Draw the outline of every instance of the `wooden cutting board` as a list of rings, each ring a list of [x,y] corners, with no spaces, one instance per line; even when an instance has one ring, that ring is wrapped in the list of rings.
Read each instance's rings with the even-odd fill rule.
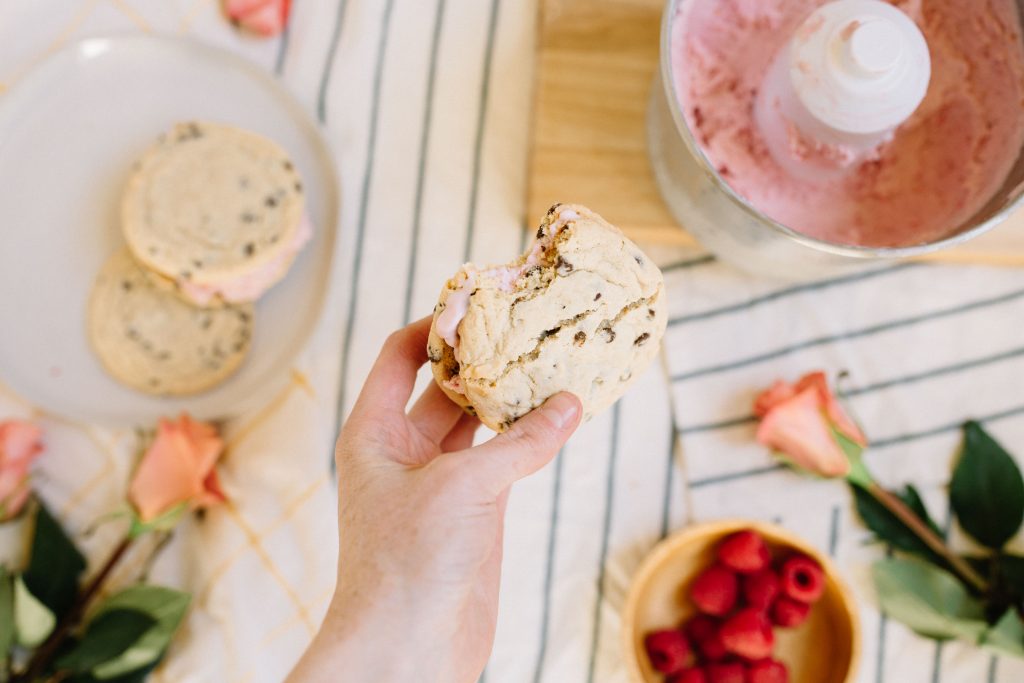
[[[694,246],[695,240],[675,223],[661,199],[647,158],[645,124],[647,104],[657,69],[660,23],[664,0],[539,0],[539,32],[528,200],[529,216],[542,216],[555,201],[588,204],[639,242]],[[1019,212],[1005,224],[963,246],[931,255],[927,259],[945,262],[1024,266],[1024,213]]]

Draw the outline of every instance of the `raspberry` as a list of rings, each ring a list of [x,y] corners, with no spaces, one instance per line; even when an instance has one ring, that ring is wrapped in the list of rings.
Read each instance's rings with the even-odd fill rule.
[[[682,670],[685,666],[690,653],[690,648],[684,636],[680,631],[674,629],[654,632],[645,637],[645,648],[653,668],[662,673],[674,673]]]
[[[738,590],[738,580],[736,574],[721,565],[714,565],[699,575],[692,585],[690,591],[690,595],[699,610],[704,613],[716,616],[723,616],[732,610],[736,603]]]
[[[751,664],[748,670],[748,678],[747,683],[788,683],[789,679],[788,671],[785,665],[780,662],[772,660],[764,660]]]
[[[774,645],[774,637],[770,622],[762,612],[753,608],[748,608],[741,611],[725,622],[720,631],[721,638],[727,649],[731,652],[749,660],[760,660],[770,656]]]
[[[703,670],[695,668],[690,668],[678,673],[670,675],[665,679],[665,683],[709,683]]]
[[[736,572],[745,573],[752,573],[760,571],[768,566],[771,558],[767,547],[761,536],[752,530],[746,530],[734,534],[725,539],[718,548],[718,557],[722,564]]]
[[[711,664],[706,667],[706,677],[708,683],[746,683],[746,670],[743,664],[738,662],[732,662],[728,663],[717,663]]]
[[[783,564],[781,572],[782,591],[787,596],[797,601],[810,604],[815,602],[823,595],[825,588],[824,573],[819,565],[808,557],[798,556],[789,559]]]
[[[781,596],[775,603],[772,608],[771,613],[772,622],[776,625],[783,628],[796,628],[805,622],[808,616],[811,608],[809,604],[799,602],[785,596]]]
[[[718,630],[717,629],[706,637],[697,642],[697,648],[706,660],[713,661],[723,660],[729,653],[724,643]]]
[[[741,578],[742,591],[748,606],[754,608],[767,611],[771,606],[781,590],[781,583],[776,573],[769,568],[756,573],[746,575]]]
[[[710,616],[699,614],[688,621],[684,626],[684,631],[693,643],[698,643],[716,634],[719,627],[718,622]]]

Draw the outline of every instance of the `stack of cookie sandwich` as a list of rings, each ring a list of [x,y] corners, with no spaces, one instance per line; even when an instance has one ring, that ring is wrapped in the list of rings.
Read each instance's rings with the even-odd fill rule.
[[[90,341],[105,368],[116,380],[141,391],[162,396],[199,393],[220,383],[240,367],[249,350],[253,332],[255,302],[286,275],[300,250],[312,238],[313,228],[306,215],[302,181],[287,153],[278,144],[253,133],[225,125],[203,122],[179,123],[152,146],[136,165],[122,200],[121,221],[127,248],[113,255],[102,268],[91,295],[88,319]]]

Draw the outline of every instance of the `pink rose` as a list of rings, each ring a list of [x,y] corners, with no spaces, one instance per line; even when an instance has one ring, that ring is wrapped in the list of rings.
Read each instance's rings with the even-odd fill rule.
[[[233,24],[253,33],[267,37],[271,37],[280,34],[288,20],[290,10],[291,0],[223,0],[224,12]]]
[[[226,498],[220,486],[214,466],[223,450],[223,443],[212,425],[192,420],[188,415],[183,414],[176,422],[162,419],[159,424],[156,437],[142,458],[129,488],[129,498],[143,522],[150,522],[183,503],[193,509],[204,508],[224,502]]]
[[[37,426],[23,421],[11,420],[0,423],[0,522],[10,520],[21,511],[31,492],[29,484],[29,471],[31,463],[42,453],[41,432]]]
[[[846,413],[830,389],[824,373],[816,372],[807,375],[794,385],[779,381],[756,398],[754,406],[754,413],[762,419],[757,434],[758,441],[792,461],[796,466],[824,477],[843,477],[850,473],[851,465],[835,436],[835,431],[863,447],[867,447],[867,440],[862,431]]]

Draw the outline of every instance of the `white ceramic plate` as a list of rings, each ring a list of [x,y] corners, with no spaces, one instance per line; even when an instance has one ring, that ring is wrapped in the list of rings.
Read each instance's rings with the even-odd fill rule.
[[[267,72],[233,54],[195,42],[163,37],[120,36],[82,40],[47,59],[0,97],[0,379],[24,397],[46,409],[72,418],[112,425],[150,425],[159,417],[185,410],[202,419],[226,418],[260,406],[285,384],[290,365],[316,325],[328,287],[338,213],[337,181],[332,158],[318,129],[299,103]],[[212,391],[192,397],[167,399],[148,396],[118,384],[105,373],[91,349],[85,332],[87,301],[95,275],[106,258],[123,244],[118,222],[119,198],[134,161],[158,135],[178,120],[203,119],[233,124],[266,135],[286,148],[302,174],[316,234],[285,279],[258,303],[254,341],[249,358],[237,374]]]

